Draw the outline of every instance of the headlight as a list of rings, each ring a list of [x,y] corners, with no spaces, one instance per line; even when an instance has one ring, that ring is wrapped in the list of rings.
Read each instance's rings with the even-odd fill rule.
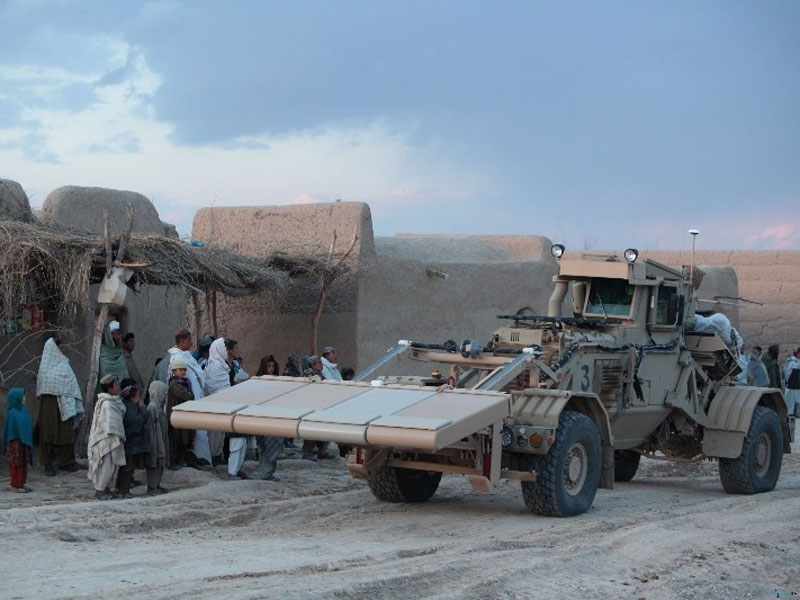
[[[504,426],[501,432],[501,439],[502,447],[505,448],[509,447],[513,441],[513,432],[508,426]]]
[[[638,250],[633,248],[625,249],[624,257],[627,262],[632,263],[638,258]]]
[[[554,258],[559,259],[562,257],[565,251],[565,246],[561,244],[553,244],[551,247],[551,253]]]

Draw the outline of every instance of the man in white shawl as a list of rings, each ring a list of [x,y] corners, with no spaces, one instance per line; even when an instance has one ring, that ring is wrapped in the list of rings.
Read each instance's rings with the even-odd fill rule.
[[[787,358],[784,367],[784,379],[786,383],[786,391],[785,395],[788,413],[800,416],[800,347],[797,347]]]
[[[205,392],[207,397],[231,386],[231,361],[236,352],[237,343],[233,340],[227,340],[223,338],[219,338],[211,344],[208,362],[205,370],[206,382]],[[229,436],[229,445],[228,473],[231,479],[246,478],[242,469],[245,459],[247,447],[247,437]]]
[[[204,395],[205,381],[205,374],[191,352],[193,344],[191,332],[187,329],[179,329],[175,335],[175,346],[169,349],[166,356],[159,363],[154,374],[154,379],[168,384],[170,375],[172,362],[179,359],[186,364],[186,376],[191,384],[194,400],[202,399]],[[208,433],[203,430],[198,430],[195,434],[192,451],[195,457],[203,464],[211,464],[211,455]]]
[[[39,408],[37,418],[39,433],[38,454],[48,476],[54,476],[59,468],[68,471],[78,471],[74,458],[75,429],[76,423],[84,412],[82,396],[76,377],[70,365],[69,359],[60,351],[61,341],[53,336],[45,343],[36,381],[36,395],[39,400]]]
[[[332,346],[326,346],[323,350],[320,360],[323,366],[322,373],[323,380],[341,381],[342,377],[337,364],[336,363],[337,357],[335,348]]]
[[[106,500],[117,497],[108,487],[116,480],[119,468],[127,464],[124,450],[125,434],[123,421],[126,409],[119,395],[119,383],[115,377],[109,374],[100,379],[100,392],[96,401],[88,445],[88,454],[89,466],[88,477],[93,483],[95,491],[95,499]]]

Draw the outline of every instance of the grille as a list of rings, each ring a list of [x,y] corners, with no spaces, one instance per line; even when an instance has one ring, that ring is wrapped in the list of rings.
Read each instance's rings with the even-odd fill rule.
[[[620,396],[622,388],[623,373],[621,361],[616,360],[595,360],[595,388],[602,402],[606,405],[615,405]]]

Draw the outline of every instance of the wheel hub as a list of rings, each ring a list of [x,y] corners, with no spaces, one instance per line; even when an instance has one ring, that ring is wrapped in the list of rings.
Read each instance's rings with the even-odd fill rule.
[[[772,449],[770,439],[766,432],[762,432],[757,439],[755,447],[755,474],[759,477],[764,477],[768,471],[771,460]]]
[[[582,489],[586,479],[588,467],[588,454],[584,444],[577,442],[570,446],[568,450],[564,467],[564,484],[565,490],[568,494],[573,496],[578,494]]]

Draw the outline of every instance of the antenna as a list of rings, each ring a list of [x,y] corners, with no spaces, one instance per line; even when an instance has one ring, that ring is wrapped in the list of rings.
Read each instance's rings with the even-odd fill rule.
[[[693,273],[695,258],[695,245],[696,239],[700,232],[699,230],[695,229],[690,229],[688,232],[692,237],[691,261],[690,264],[690,280],[693,286]]]

